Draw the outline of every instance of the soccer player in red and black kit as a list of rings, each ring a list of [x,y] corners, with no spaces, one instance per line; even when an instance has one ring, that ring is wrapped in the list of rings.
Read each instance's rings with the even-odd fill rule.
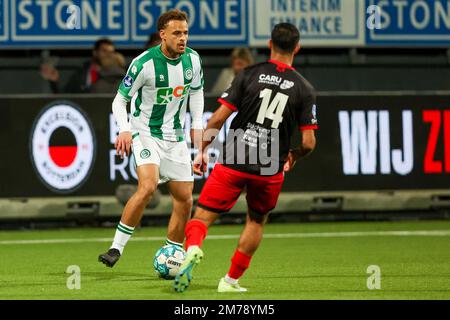
[[[231,124],[223,154],[203,187],[193,219],[187,225],[185,230],[187,255],[173,286],[178,293],[184,291],[190,284],[193,268],[201,261],[203,254],[201,247],[209,226],[223,213],[228,211],[233,207],[244,188],[246,187],[248,208],[246,223],[239,240],[237,248],[231,260],[231,266],[225,277],[220,280],[217,292],[244,292],[248,290],[239,286],[238,280],[247,268],[262,239],[264,226],[269,212],[275,208],[282,186],[285,172],[291,171],[297,160],[311,153],[316,144],[314,131],[318,128],[316,116],[315,93],[311,84],[292,67],[294,56],[300,49],[300,35],[298,30],[293,24],[281,23],[274,27],[269,44],[271,51],[270,61],[248,67],[238,74],[230,87],[219,100],[220,106],[209,121],[205,133],[201,150],[194,161],[194,172],[200,176],[205,171],[208,160],[206,149],[218,133],[226,120],[233,112],[238,112]],[[297,128],[302,132],[302,143],[295,149],[290,149],[291,136]]]

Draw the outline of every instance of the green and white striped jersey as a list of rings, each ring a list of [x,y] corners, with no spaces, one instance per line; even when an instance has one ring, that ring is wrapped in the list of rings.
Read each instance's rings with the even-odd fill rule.
[[[119,87],[118,92],[131,102],[131,122],[132,131],[141,130],[149,130],[151,136],[168,141],[183,141],[185,116],[189,94],[203,89],[203,74],[200,57],[197,52],[189,48],[177,59],[170,59],[163,54],[160,45],[149,49],[133,60],[124,79]]]

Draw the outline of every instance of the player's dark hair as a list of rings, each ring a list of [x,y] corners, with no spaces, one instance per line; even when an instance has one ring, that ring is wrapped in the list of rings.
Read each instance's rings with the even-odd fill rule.
[[[97,40],[94,45],[94,50],[99,50],[101,46],[105,44],[114,46],[114,44],[110,39],[106,38],[101,38]]]
[[[157,25],[158,31],[162,30],[166,28],[168,23],[173,20],[181,21],[185,21],[188,22],[188,17],[186,12],[177,9],[173,9],[168,11],[163,14],[158,18]]]
[[[289,23],[278,23],[273,29],[271,35],[272,43],[276,49],[285,53],[292,53],[300,40],[300,33],[298,29],[293,25]]]

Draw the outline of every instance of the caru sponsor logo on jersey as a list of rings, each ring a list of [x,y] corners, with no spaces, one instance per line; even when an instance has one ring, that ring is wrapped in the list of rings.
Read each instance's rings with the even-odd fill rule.
[[[174,88],[166,87],[168,88],[159,88],[156,95],[157,97],[157,104],[166,104],[171,102],[174,97],[177,98],[184,98],[184,96],[188,93],[190,86],[191,85],[188,85],[184,86],[178,86]]]
[[[283,79],[280,77],[272,75],[261,74],[259,77],[259,83],[271,84],[279,86]]]

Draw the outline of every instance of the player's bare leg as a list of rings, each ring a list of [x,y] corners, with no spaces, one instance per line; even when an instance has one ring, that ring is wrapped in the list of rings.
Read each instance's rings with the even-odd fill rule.
[[[258,248],[262,240],[264,226],[267,220],[267,215],[261,215],[253,211],[249,208],[248,210],[246,223],[239,240],[237,248],[231,260],[232,262],[229,270],[225,277],[220,280],[218,288],[218,292],[246,292],[246,289],[239,286],[238,281],[245,271],[249,266],[252,257]]]
[[[205,224],[208,229],[210,225],[211,225],[219,218],[220,214],[198,207],[197,207],[193,217],[192,220],[198,220]]]
[[[237,250],[249,256],[253,255],[259,246],[262,240],[263,236],[263,232],[264,226],[267,220],[268,215],[261,215],[253,211],[249,207],[247,214],[246,223],[244,229],[241,234],[238,244]]]
[[[107,252],[99,256],[99,261],[103,263],[109,267],[113,267],[122,254],[125,246],[129,239],[130,239],[135,227],[140,223],[144,210],[146,206],[151,199],[152,195],[156,191],[159,177],[159,169],[157,165],[151,164],[139,166],[137,169],[138,181],[138,188],[136,192],[128,201],[125,207],[111,247]]]
[[[137,167],[138,182],[138,188],[135,194],[130,198],[125,207],[120,221],[132,227],[137,226],[141,220],[145,208],[151,199],[152,195],[156,191],[158,183],[159,177],[159,169],[157,165],[152,164],[148,164]]]
[[[200,248],[204,239],[206,236],[208,227],[219,217],[219,214],[197,207],[193,219],[188,222],[185,229],[186,239],[186,247],[187,253],[185,261],[180,268],[180,273],[175,277],[174,287],[175,291],[182,292],[186,290],[192,279],[192,272],[195,266],[197,266],[201,261],[203,257],[203,253]]]
[[[169,221],[167,233],[167,242],[173,244],[178,245],[182,245],[184,238],[184,232],[186,224],[190,217],[193,203],[192,195],[193,187],[193,182],[186,182],[170,181],[168,184],[168,188],[172,199],[173,207],[171,216]]]

